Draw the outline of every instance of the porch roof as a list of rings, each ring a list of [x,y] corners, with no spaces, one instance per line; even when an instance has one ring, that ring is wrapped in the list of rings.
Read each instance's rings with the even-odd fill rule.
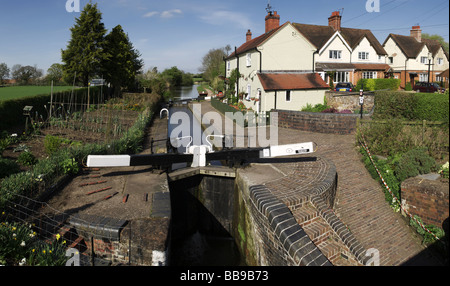
[[[271,74],[263,73],[258,75],[259,79],[265,91],[292,90],[302,90],[325,89],[329,89],[329,87],[324,81],[319,74],[315,73],[297,74]]]

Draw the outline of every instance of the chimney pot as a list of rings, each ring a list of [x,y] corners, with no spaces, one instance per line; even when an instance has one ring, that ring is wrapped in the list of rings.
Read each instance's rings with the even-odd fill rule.
[[[252,40],[252,33],[250,29],[249,29],[246,35],[246,42],[248,42]]]
[[[335,11],[334,13],[333,11],[331,17],[328,18],[329,22],[329,26],[333,28],[336,31],[340,31],[341,29],[341,22],[342,16],[340,16],[340,12],[339,11]]]
[[[410,32],[411,37],[413,37],[419,42],[421,42],[422,38],[422,31],[420,26],[413,26],[411,32],[410,30],[411,34]]]
[[[274,11],[274,13],[268,13],[268,14],[265,19],[265,32],[267,33],[279,27],[280,25],[280,15],[277,14],[277,11]]]

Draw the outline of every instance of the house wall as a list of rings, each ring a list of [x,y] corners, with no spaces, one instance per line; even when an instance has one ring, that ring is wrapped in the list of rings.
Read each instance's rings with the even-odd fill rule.
[[[351,57],[351,62],[354,63],[371,63],[382,64],[386,63],[386,57],[383,55],[381,55],[381,59],[375,50],[367,39],[368,38],[363,38],[363,39],[360,43],[353,51]],[[368,52],[369,54],[369,59],[365,60],[360,60],[359,57],[359,52]]]
[[[388,57],[393,57],[393,63],[390,63],[388,59],[387,62],[391,67],[394,71],[399,71],[397,72],[404,71],[405,69],[405,62],[407,59],[406,57],[400,48],[396,45],[394,40],[390,37],[389,39],[384,46],[384,48],[386,51],[388,55]]]
[[[317,50],[290,24],[281,29],[259,48],[263,53],[263,65],[262,69],[268,71],[284,71],[288,70],[295,71],[307,71],[311,72],[313,69],[313,53]]]
[[[418,74],[423,73],[428,74],[428,65],[421,63],[421,57],[428,57],[429,49],[425,46],[417,57],[413,59],[407,59],[404,54],[392,38],[389,38],[385,44],[384,47],[389,57],[393,57],[393,63],[390,63],[387,59],[387,62],[395,72],[394,74],[397,78],[401,79],[401,87],[404,88],[407,83],[411,82],[411,79],[409,73],[416,73]],[[441,47],[439,51],[435,56],[432,63],[434,64],[431,68],[430,72],[431,76],[430,81],[436,81],[436,75],[445,70],[449,68],[449,62],[442,48]],[[443,64],[439,65],[438,63],[438,58],[443,58]],[[419,76],[418,76],[413,80],[419,80]]]
[[[325,47],[316,59],[316,62],[340,63],[350,63],[351,57],[350,51],[346,45],[343,41],[339,36],[334,36],[333,40]],[[329,54],[330,49],[331,50],[335,50],[342,51],[341,55],[341,59],[330,59]]]
[[[294,91],[291,91],[290,101],[286,101],[286,91],[281,91],[277,92],[277,100],[276,109],[288,110],[299,111],[304,107],[306,107],[308,103],[313,106],[317,104],[323,104],[325,96],[325,90],[298,90]]]

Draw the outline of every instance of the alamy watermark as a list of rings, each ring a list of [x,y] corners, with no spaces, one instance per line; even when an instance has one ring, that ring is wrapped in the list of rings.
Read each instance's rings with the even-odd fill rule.
[[[197,146],[210,144],[202,134],[206,134],[213,138],[211,143],[216,146],[222,146],[223,138],[234,138],[234,140],[225,140],[225,145],[222,147],[231,148],[235,147],[240,148],[250,147],[251,148],[265,148],[278,145],[278,112],[270,112],[270,119],[271,123],[267,125],[267,118],[266,114],[259,114],[252,112],[225,112],[225,123],[221,114],[213,111],[202,114],[201,108],[201,104],[193,104],[192,107],[193,120],[198,120],[200,125],[191,125],[191,118],[185,111],[179,111],[171,114],[169,123],[176,127],[171,131],[170,138],[174,139],[177,138],[183,140],[171,140],[172,146],[176,148],[187,147],[192,144]],[[206,128],[203,131],[200,124]]]
[[[367,0],[366,5],[366,10],[368,13],[372,13],[374,12],[379,13],[381,11],[380,8],[380,0]]]
[[[69,13],[75,13],[73,12],[79,13],[80,11],[80,0],[67,0],[66,5],[66,11]]]

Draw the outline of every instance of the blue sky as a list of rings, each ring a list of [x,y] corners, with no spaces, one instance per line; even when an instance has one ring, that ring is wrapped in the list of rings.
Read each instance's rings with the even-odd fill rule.
[[[175,66],[187,72],[197,73],[203,56],[211,49],[228,45],[232,47],[239,46],[244,42],[247,30],[251,29],[254,37],[264,34],[264,21],[268,0],[92,0],[99,8],[103,15],[103,21],[108,31],[120,23],[134,45],[141,53],[145,63],[145,68],[157,67],[159,71]],[[439,34],[449,41],[449,0],[379,0],[381,12],[367,13],[366,8],[366,0],[346,0],[342,1],[324,0],[307,1],[271,0],[271,5],[281,16],[281,24],[287,21],[308,24],[327,25],[329,17],[333,11],[343,10],[342,27],[371,29],[382,44],[390,33],[409,35],[410,28],[414,25],[420,24],[424,33]],[[66,0],[0,0],[0,63],[5,63],[11,68],[14,64],[29,65],[36,65],[46,72],[52,63],[61,63],[61,49],[65,49],[71,35],[70,30],[79,14],[66,12]],[[90,1],[80,0],[81,9]]]

